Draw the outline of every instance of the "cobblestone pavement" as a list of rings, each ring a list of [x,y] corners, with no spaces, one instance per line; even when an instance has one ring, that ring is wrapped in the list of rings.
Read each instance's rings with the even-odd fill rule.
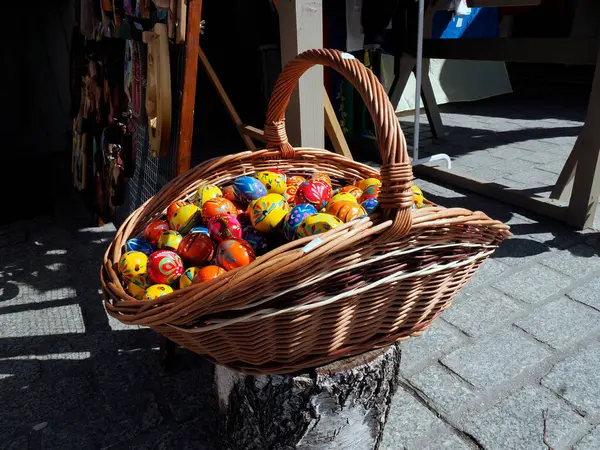
[[[393,402],[381,449],[544,449],[544,421],[548,444],[555,449],[600,449],[600,233],[594,229],[581,232],[497,202],[426,181],[417,181],[430,199],[440,204],[478,209],[511,225],[515,238],[505,242],[431,329],[422,336],[402,343],[401,387]],[[0,413],[0,448],[17,449],[152,449],[216,449],[213,395],[211,387],[212,366],[194,355],[180,350],[176,368],[166,374],[158,364],[156,335],[150,330],[126,327],[106,316],[99,292],[98,265],[115,228],[89,228],[89,216],[68,196],[56,205],[54,216],[0,228],[0,397],[4,403]],[[546,147],[526,149],[515,145],[523,139],[515,132],[510,148],[521,149],[520,168],[543,170]],[[482,167],[489,163],[479,151],[492,155],[498,144],[491,139],[479,150],[461,151]],[[554,131],[544,131],[530,140],[559,139]],[[556,123],[562,130],[580,126],[581,116],[571,124]],[[460,127],[470,129],[463,116]],[[542,158],[527,163],[526,156]],[[564,153],[567,144],[556,144]],[[457,155],[456,169],[462,166]],[[526,173],[519,180],[530,180]]]

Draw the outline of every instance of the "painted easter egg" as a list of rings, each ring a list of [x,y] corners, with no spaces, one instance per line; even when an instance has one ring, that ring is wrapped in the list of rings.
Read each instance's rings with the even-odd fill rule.
[[[318,213],[318,214],[310,216],[304,219],[297,229],[296,233],[299,238],[318,234],[326,232],[342,224],[343,222],[335,216],[327,213]]]
[[[257,255],[261,254],[267,250],[268,246],[268,242],[267,235],[257,230],[250,225],[243,228],[243,239],[251,245]]]
[[[172,230],[168,230],[163,233],[159,238],[157,244],[157,249],[165,249],[170,250],[177,251],[179,245],[183,238],[181,234],[176,231]]]
[[[412,187],[414,202],[414,206],[415,204],[417,208],[420,208],[424,206],[424,196],[422,191],[418,186],[414,185]]]
[[[377,198],[369,198],[371,199],[367,199],[361,203],[361,205],[369,215],[372,212],[377,208],[379,204]]]
[[[190,267],[185,270],[181,277],[179,279],[179,288],[183,289],[193,284],[197,283],[196,278],[197,274],[201,267]]]
[[[145,298],[148,300],[153,300],[173,292],[173,289],[169,285],[163,284],[156,284],[147,288],[145,294]]]
[[[240,223],[236,216],[229,214],[218,214],[218,215],[211,217],[208,223],[208,227],[210,236],[217,244],[227,239],[234,238],[242,238],[242,228]]]
[[[234,185],[230,185],[226,186],[221,189],[222,191],[223,197],[233,202],[236,201],[235,190],[233,186]]]
[[[366,178],[368,179],[361,180],[358,186],[363,192],[370,186],[375,185],[380,187],[382,184],[380,180],[375,178]]]
[[[248,176],[243,176],[236,179],[233,183],[233,187],[236,199],[242,203],[246,204],[267,194],[267,190],[263,184],[256,178]]]
[[[255,258],[255,254],[251,245],[247,242],[241,239],[229,239],[220,243],[216,251],[215,262],[226,270],[231,270],[251,263]]]
[[[149,258],[148,256],[141,252],[135,251],[131,251],[123,254],[120,259],[119,264],[119,271],[121,275],[126,281],[130,281],[133,277],[142,275],[147,273],[147,269]]]
[[[331,187],[332,185],[331,180],[328,174],[323,172],[318,172],[312,176],[311,179],[314,180],[320,180],[325,182]]]
[[[167,221],[169,221],[170,222],[172,217],[177,210],[181,207],[186,205],[190,203],[183,201],[178,201],[173,203],[167,208],[166,217],[167,215]]]
[[[156,246],[158,239],[163,232],[170,229],[169,223],[163,220],[156,220],[149,223],[146,227],[144,233],[144,239],[150,243],[151,245]]]
[[[131,279],[128,284],[127,289],[131,296],[138,300],[143,300],[145,297],[146,289],[153,284],[146,274],[136,276]]]
[[[208,237],[209,233],[208,228],[204,227],[195,227],[190,230],[189,234],[196,233],[202,233],[207,235]]]
[[[284,181],[287,181],[287,176],[284,171],[283,171],[279,169],[270,169],[271,172],[283,175],[284,177]]]
[[[268,194],[250,203],[248,210],[250,216],[250,220],[253,227],[262,232],[269,232],[274,230],[281,224],[289,210],[289,205],[281,195],[277,194]]]
[[[214,245],[208,234],[200,233],[189,233],[181,242],[177,251],[181,257],[188,265],[197,266],[208,263],[212,259],[214,252]]]
[[[352,201],[357,202],[357,200],[352,194],[346,193],[338,193],[331,198],[328,204],[331,204],[335,202],[342,201]]]
[[[201,215],[205,220],[209,220],[210,218],[219,214],[229,214],[236,215],[237,210],[234,204],[230,201],[221,197],[210,199],[204,203],[202,208]]]
[[[265,187],[268,193],[280,194],[280,195],[284,193],[287,187],[286,181],[286,177],[284,174],[278,173],[271,171],[264,171],[258,173],[256,177]]]
[[[204,282],[216,278],[223,274],[227,271],[221,267],[213,265],[209,265],[201,268],[195,275],[195,282],[198,283]]]
[[[154,283],[163,284],[171,284],[177,281],[184,271],[184,266],[181,257],[176,253],[170,250],[159,250],[150,255],[148,262],[148,268],[147,272],[149,277]],[[204,236],[197,233],[193,236]]]
[[[222,191],[218,186],[210,184],[202,185],[198,188],[194,198],[194,201],[197,207],[202,208],[205,202],[213,198],[222,197],[223,195]]]
[[[286,183],[288,187],[291,186],[298,186],[302,183],[306,181],[306,179],[304,177],[296,175],[297,176],[288,177]]]
[[[288,185],[285,192],[284,191],[283,196],[286,201],[290,206],[294,206],[295,204],[295,198],[298,188],[296,185]]]
[[[345,186],[340,189],[339,193],[346,193],[350,194],[356,198],[354,199],[359,199],[363,192],[360,188],[350,185],[347,186]]]
[[[378,198],[380,188],[381,187],[375,184],[374,184],[367,186],[363,191],[363,193],[359,199],[359,203],[361,203],[368,199],[374,198]]]
[[[196,226],[200,219],[200,209],[195,205],[190,204],[181,207],[176,210],[171,219],[170,224],[172,229],[178,232],[182,235],[187,234],[190,230]]]
[[[343,222],[346,223],[359,217],[367,215],[365,209],[354,201],[338,201],[329,204],[326,209],[326,212],[335,216]]]
[[[311,204],[318,210],[320,210],[324,208],[330,200],[332,195],[332,189],[327,183],[321,180],[312,180],[312,179],[300,184],[295,198],[295,204],[297,205],[306,203]]]
[[[314,206],[310,204],[301,204],[293,207],[287,215],[284,222],[283,229],[285,235],[287,239],[291,241],[295,238],[297,229],[304,219],[311,215],[316,215],[318,212]]]
[[[154,250],[153,246],[149,242],[144,239],[140,238],[131,238],[126,243],[126,251],[138,251],[143,253],[149,256]]]

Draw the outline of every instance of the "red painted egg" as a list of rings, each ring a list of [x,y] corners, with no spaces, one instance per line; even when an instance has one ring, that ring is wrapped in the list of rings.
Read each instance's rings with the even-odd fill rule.
[[[229,214],[218,214],[218,215],[211,217],[208,223],[208,228],[210,236],[215,242],[219,243],[227,239],[236,238],[242,238],[242,228],[240,223],[236,216]]]
[[[149,223],[146,227],[144,233],[144,238],[154,246],[156,246],[158,240],[162,233],[170,229],[169,223],[163,220],[156,220]]]
[[[325,207],[331,198],[332,194],[332,188],[324,181],[311,179],[299,185],[295,198],[295,204],[297,205],[305,203],[311,204],[319,211]]]
[[[222,190],[223,198],[225,198],[233,202],[237,201],[236,200],[235,193],[233,185],[229,185],[221,189]]]
[[[236,215],[237,210],[234,204],[229,200],[222,197],[218,197],[207,200],[202,207],[201,213],[202,217],[207,220],[214,216],[218,214],[229,214]]]
[[[163,284],[170,284],[175,283],[184,272],[184,266],[181,257],[175,252],[168,250],[159,250],[150,255],[148,262],[147,273],[149,277],[154,283]],[[199,232],[197,235],[201,235]]]
[[[251,245],[243,239],[229,239],[220,243],[217,249],[215,259],[216,263],[228,271],[251,263],[255,258],[255,254]]]
[[[180,242],[178,249],[179,254],[188,265],[197,266],[208,263],[212,259],[214,252],[214,246],[210,237],[203,233],[190,233]]]

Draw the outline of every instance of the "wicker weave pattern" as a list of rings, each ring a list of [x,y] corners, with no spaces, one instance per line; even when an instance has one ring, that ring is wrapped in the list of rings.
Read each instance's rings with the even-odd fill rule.
[[[334,50],[313,50],[301,54],[284,68],[271,98],[265,131],[270,149],[232,155],[207,161],[172,181],[124,222],[106,253],[101,271],[102,285],[107,312],[126,324],[147,325],[176,342],[221,364],[250,373],[287,373],[327,363],[339,358],[361,353],[423,332],[450,303],[480,265],[510,233],[507,226],[481,213],[459,208],[446,209],[435,206],[412,211],[412,172],[403,134],[384,90],[372,73],[356,60]],[[380,195],[381,213],[343,225],[325,234],[304,238],[279,247],[246,266],[227,273],[213,281],[189,287],[151,301],[136,301],[124,291],[115,270],[126,240],[142,231],[147,221],[163,214],[172,201],[191,198],[200,184],[209,183],[224,185],[238,177],[277,167],[291,175],[309,175],[317,171],[327,172],[336,186],[356,178],[380,177],[383,183]],[[285,133],[284,114],[293,88],[301,74],[315,64],[330,65],[349,79],[359,91],[374,119],[383,163],[381,173],[367,166],[323,150],[290,147]]]

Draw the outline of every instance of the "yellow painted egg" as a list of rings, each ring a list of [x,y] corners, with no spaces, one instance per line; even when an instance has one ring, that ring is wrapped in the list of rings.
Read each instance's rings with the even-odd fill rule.
[[[197,207],[201,208],[207,200],[218,197],[222,197],[223,195],[222,191],[218,186],[210,184],[201,185],[198,189],[195,195],[194,201]]]
[[[354,201],[336,201],[338,202],[331,203],[326,207],[326,212],[335,216],[342,221],[346,223],[359,217],[367,215],[365,209]]]
[[[248,209],[252,226],[259,231],[264,232],[274,231],[282,223],[290,208],[282,195],[276,194],[269,194],[251,202]]]
[[[179,285],[181,289],[185,288],[189,286],[198,283],[197,278],[198,272],[202,269],[199,267],[190,267],[185,270],[181,277],[179,279]]]
[[[286,181],[286,177],[284,174],[270,171],[265,171],[257,173],[256,178],[266,187],[268,194],[278,194],[282,195],[285,191],[287,187]]]
[[[187,234],[193,227],[195,227],[200,219],[200,209],[198,206],[189,204],[181,207],[176,210],[171,219],[170,224],[171,229],[176,231],[183,235]]]
[[[414,185],[412,187],[414,202],[414,203],[418,209],[424,206],[424,196],[422,191],[418,186]]]
[[[128,292],[135,298],[138,300],[142,300],[145,298],[146,290],[148,287],[152,285],[152,282],[147,275],[148,274],[144,274],[132,278],[129,282],[127,288]]]
[[[163,284],[154,284],[146,289],[145,299],[152,300],[157,298],[168,294],[173,292],[173,289],[169,285]]]
[[[338,193],[332,197],[328,204],[329,205],[339,201],[346,201],[357,202],[357,200],[352,194],[346,193]]]
[[[368,178],[361,181],[358,187],[364,192],[369,186],[374,185],[380,187],[382,184],[380,180],[375,178]]]
[[[146,274],[147,270],[148,256],[141,252],[135,251],[131,251],[123,254],[120,259],[119,266],[119,271],[121,275],[125,280],[129,281],[137,276]]]
[[[326,232],[344,223],[334,215],[326,213],[319,213],[314,215],[309,216],[304,219],[297,229],[296,233],[299,238],[318,234]]]
[[[177,251],[179,245],[183,238],[181,234],[173,230],[169,230],[162,233],[157,242],[158,249],[165,249],[170,250]]]

